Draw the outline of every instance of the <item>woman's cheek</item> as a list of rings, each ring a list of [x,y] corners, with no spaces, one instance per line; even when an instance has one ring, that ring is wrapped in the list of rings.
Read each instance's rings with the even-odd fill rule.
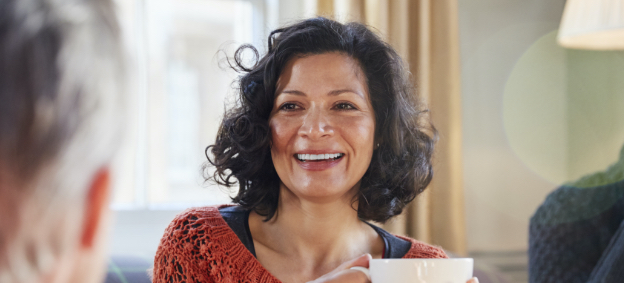
[[[296,123],[292,123],[297,119],[288,119],[288,117],[275,117],[271,119],[269,125],[271,130],[272,152],[277,153],[287,150],[287,146],[289,141],[296,136],[297,130]]]
[[[372,149],[373,144],[375,129],[375,124],[373,119],[369,117],[355,116],[357,117],[350,117],[343,119],[336,124],[341,128],[341,132],[346,134],[347,138],[357,142],[366,144],[370,143]]]

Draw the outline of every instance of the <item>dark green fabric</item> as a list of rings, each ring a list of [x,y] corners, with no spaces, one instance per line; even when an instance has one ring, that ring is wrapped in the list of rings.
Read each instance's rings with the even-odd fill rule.
[[[616,183],[593,188],[580,188],[565,186],[559,188],[550,194],[531,219],[529,230],[529,282],[589,282],[590,276],[600,261],[604,260],[603,265],[607,266],[613,264],[612,259],[603,259],[610,251],[612,243],[617,237],[620,226],[624,219],[624,180]],[[615,281],[595,281],[598,282],[624,282],[624,278],[619,278]]]
[[[588,188],[597,187],[616,183],[620,181],[624,180],[624,145],[620,151],[619,159],[616,163],[612,165],[604,171],[588,175],[583,177],[576,181],[565,185],[569,187]]]
[[[589,282],[592,283],[617,282],[624,282],[624,222],[622,222],[616,234],[613,238],[609,246],[608,246],[600,260],[590,276]]]

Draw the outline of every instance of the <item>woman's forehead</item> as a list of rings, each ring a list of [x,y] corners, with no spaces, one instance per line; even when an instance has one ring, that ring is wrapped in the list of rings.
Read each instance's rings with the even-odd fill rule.
[[[342,53],[334,52],[327,53],[295,57],[286,64],[276,84],[276,94],[278,95],[285,91],[296,91],[305,93],[310,92],[317,91],[329,93],[335,93],[344,90],[352,90],[362,94],[367,94],[367,88],[366,79],[360,66],[358,61],[349,56]]]

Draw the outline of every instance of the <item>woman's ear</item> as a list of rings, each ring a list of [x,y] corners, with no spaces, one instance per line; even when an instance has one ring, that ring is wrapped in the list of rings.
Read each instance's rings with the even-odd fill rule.
[[[110,171],[108,167],[102,167],[93,177],[87,192],[84,213],[85,213],[84,218],[81,239],[81,246],[84,248],[92,248],[99,231],[103,214],[108,210],[110,183]]]

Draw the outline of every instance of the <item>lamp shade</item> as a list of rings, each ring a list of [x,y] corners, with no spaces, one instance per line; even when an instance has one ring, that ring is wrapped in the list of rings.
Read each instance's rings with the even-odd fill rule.
[[[558,41],[561,46],[569,48],[601,50],[611,50],[624,49],[624,0],[567,0],[564,11],[558,35]]]

